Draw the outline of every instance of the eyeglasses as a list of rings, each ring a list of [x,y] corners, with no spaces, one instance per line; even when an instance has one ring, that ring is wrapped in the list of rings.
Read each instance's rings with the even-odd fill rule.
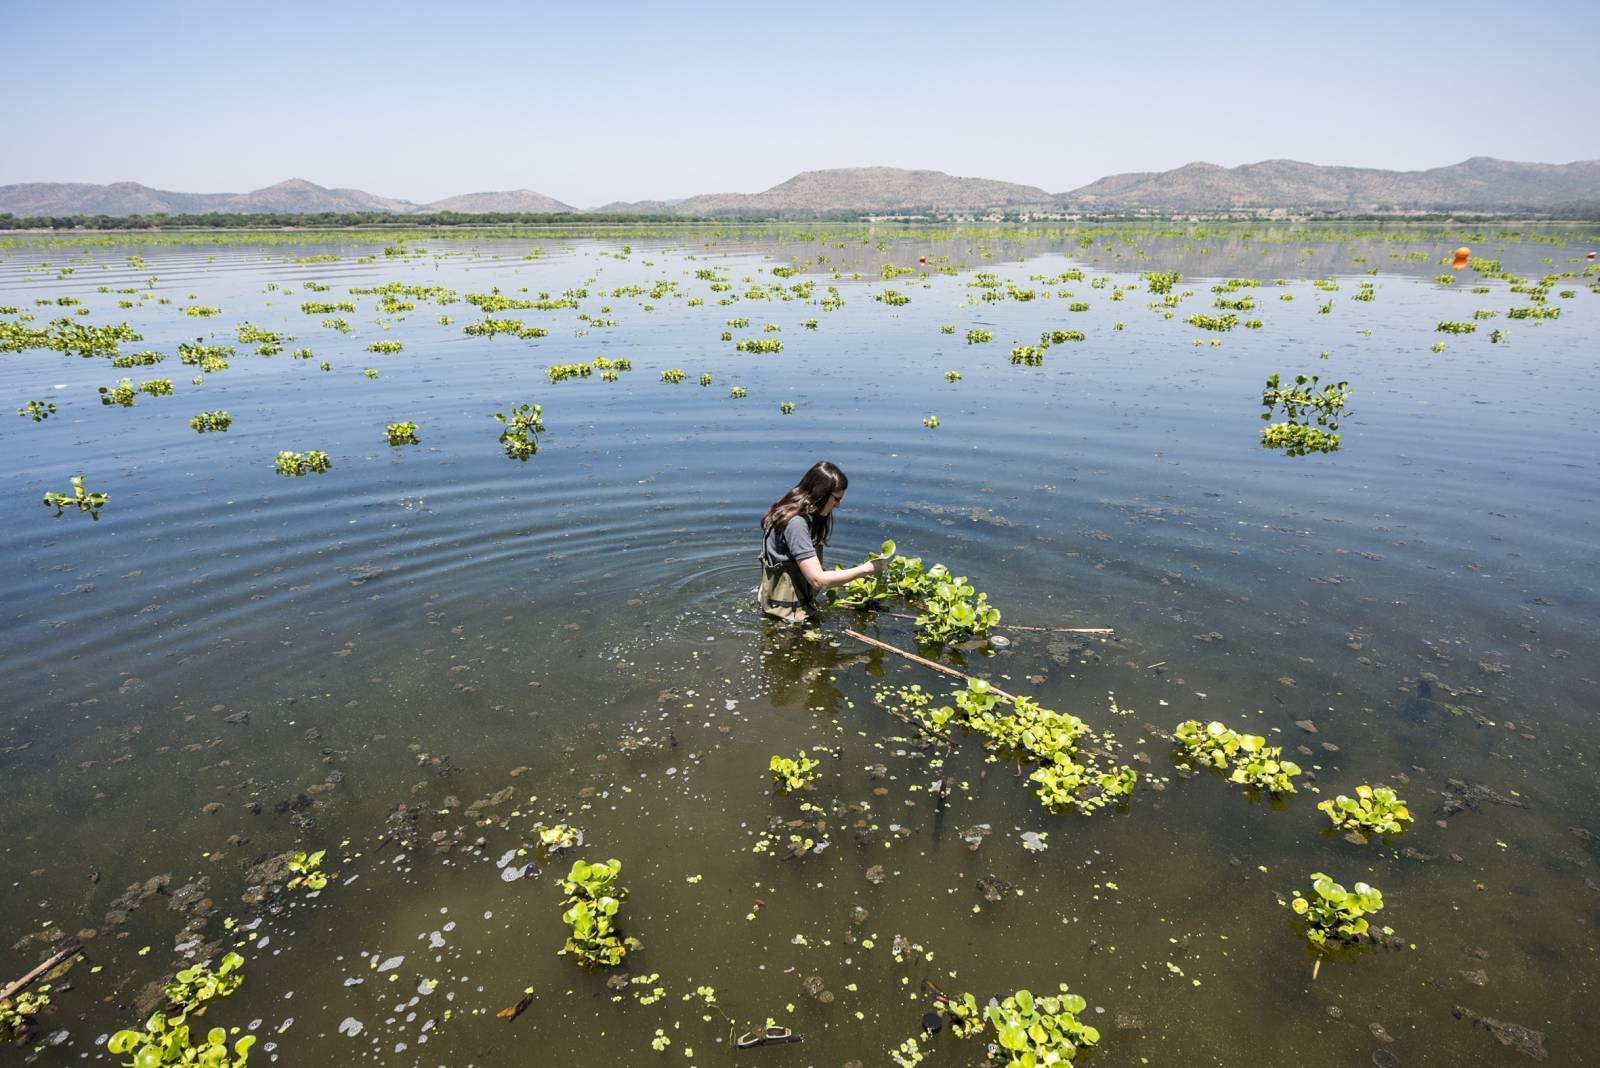
[[[830,498],[831,502],[836,505],[842,502],[843,493],[835,493]]]

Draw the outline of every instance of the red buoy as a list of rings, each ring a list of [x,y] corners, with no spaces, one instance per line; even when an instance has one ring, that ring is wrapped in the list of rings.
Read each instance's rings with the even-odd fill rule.
[[[927,265],[927,256],[922,254],[919,258],[919,264],[923,265]],[[1591,253],[1591,259],[1594,257]]]

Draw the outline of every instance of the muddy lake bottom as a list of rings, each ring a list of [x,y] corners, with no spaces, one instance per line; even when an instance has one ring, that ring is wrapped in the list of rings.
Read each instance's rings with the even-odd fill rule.
[[[1439,266],[1463,235],[1447,231],[1060,234],[1047,231],[807,232],[424,238],[386,244],[349,239],[0,247],[0,321],[129,323],[162,362],[130,368],[39,348],[0,354],[7,405],[55,403],[43,422],[7,415],[1,497],[0,879],[5,981],[81,939],[16,1063],[112,1063],[105,1036],[140,1023],[156,984],[199,957],[238,945],[247,979],[200,1021],[258,1035],[251,1063],[490,1066],[568,1061],[772,1066],[882,1064],[934,1006],[925,984],[986,999],[1069,985],[1102,1037],[1084,1064],[1517,1065],[1526,1057],[1475,1016],[1539,1032],[1551,1064],[1592,1058],[1600,893],[1600,778],[1596,778],[1600,399],[1588,230],[1474,235],[1473,252],[1532,282],[1556,273],[1545,320],[1506,317],[1531,301],[1504,278]],[[883,541],[970,578],[1002,611],[1001,642],[921,647],[911,618],[830,608],[812,631],[763,622],[753,608],[760,514],[819,457],[851,476],[826,562],[854,564]],[[875,694],[916,684],[943,698],[954,681],[846,635],[848,627],[1081,717],[1141,775],[1128,802],[1086,815],[1045,811],[1016,765],[957,732],[947,754],[884,712]],[[575,858],[622,860],[622,930],[640,941],[621,969],[584,969],[563,955],[562,879]],[[1354,392],[1337,453],[1291,457],[1259,447],[1262,383],[1272,374],[1348,381]],[[1305,769],[1296,794],[1274,800],[1175,761],[1170,732],[1191,718],[1262,735]],[[1286,901],[1318,872],[1382,889],[1387,942],[1317,960]],[[1336,834],[1316,803],[1365,783],[1393,785],[1417,818],[1406,833],[1357,845]],[[1185,324],[1229,277],[1263,281],[1219,296],[1253,299],[1261,328],[1212,332]],[[538,403],[546,429],[526,463],[506,457],[494,413]],[[822,762],[814,790],[775,793],[768,759],[806,751]],[[77,474],[111,498],[98,518],[39,506]],[[274,857],[326,849],[327,887],[288,889]],[[928,1064],[980,1064],[986,1046],[942,1032],[922,1044]],[[739,1052],[731,1039],[770,1017],[805,1041]],[[97,389],[171,377],[175,394],[103,406]],[[326,474],[275,475],[279,450],[326,451]],[[529,828],[564,822],[582,830],[581,847],[550,856]],[[632,370],[551,383],[549,366],[628,359]],[[179,344],[233,346],[225,371],[180,364]],[[1083,332],[1025,367],[1007,357],[1051,329]],[[471,336],[463,328],[486,317],[519,319],[545,336]],[[569,305],[482,313],[465,296],[503,297]],[[273,356],[237,339],[239,323],[288,336]],[[1171,309],[1140,282],[1151,271],[1181,271]],[[196,434],[188,420],[211,409],[232,415],[227,433]],[[420,443],[390,447],[384,427],[410,420]],[[736,351],[744,339],[781,339],[772,354]],[[731,1023],[695,995],[710,985]],[[791,833],[821,846],[790,856]]]

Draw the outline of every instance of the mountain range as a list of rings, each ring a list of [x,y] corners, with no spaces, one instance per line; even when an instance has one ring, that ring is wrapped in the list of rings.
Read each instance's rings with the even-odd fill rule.
[[[1229,168],[1199,161],[1166,171],[1116,174],[1064,193],[1002,181],[885,166],[806,171],[760,193],[711,193],[680,199],[609,203],[590,211],[704,217],[813,217],[874,214],[1033,212],[1038,213],[1168,213],[1287,210],[1337,213],[1474,211],[1591,214],[1600,210],[1600,159],[1552,165],[1474,157],[1458,164],[1418,171],[1326,166],[1288,160],[1271,160]],[[130,182],[96,185],[72,183],[26,183],[0,186],[0,213],[27,216],[265,213],[269,214],[384,213],[398,216],[437,213],[582,213],[577,208],[532,190],[470,193],[424,204],[379,196],[355,189],[328,189],[298,178],[247,193],[200,194],[165,191]]]

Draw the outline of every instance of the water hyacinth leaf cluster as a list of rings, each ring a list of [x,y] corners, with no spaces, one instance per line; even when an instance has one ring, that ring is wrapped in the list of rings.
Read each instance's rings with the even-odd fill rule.
[[[565,908],[562,918],[570,927],[570,933],[560,954],[572,956],[582,964],[595,966],[617,966],[638,941],[620,936],[617,915],[629,892],[616,882],[621,868],[620,860],[612,859],[602,863],[591,863],[577,859],[562,884]]]
[[[981,1011],[975,998],[969,993],[957,998],[944,998],[940,1006],[950,1020],[951,1035],[959,1039],[986,1038],[998,1052],[989,1059],[994,1064],[1026,1068],[1071,1062],[1079,1051],[1094,1047],[1100,1040],[1099,1030],[1077,1018],[1088,1009],[1084,997],[1071,993],[1066,984],[1059,984],[1059,994],[1036,996],[1024,988],[1001,1000],[993,998]]]
[[[1082,750],[1078,743],[1089,734],[1089,727],[1077,716],[1052,710],[1023,695],[1007,702],[985,679],[970,679],[966,687],[953,692],[953,704],[936,706],[920,687],[877,693],[875,701],[934,735],[948,738],[953,725],[982,737],[984,746],[1000,756],[1038,765],[1029,776],[1041,805],[1054,812],[1076,811],[1086,815],[1129,796],[1137,785],[1137,774],[1131,766],[1111,763],[1110,754],[1116,742],[1109,732],[1101,734],[1094,752]]]
[[[814,760],[802,751],[794,759],[775,754],[770,758],[769,769],[774,783],[787,792],[809,788],[820,776],[820,761]]]
[[[505,428],[497,439],[503,447],[508,458],[525,461],[538,452],[537,436],[546,429],[542,421],[542,405],[525,403],[511,409],[510,414],[495,413],[494,418],[503,424]]]
[[[1291,794],[1295,792],[1293,779],[1302,772],[1295,762],[1282,759],[1282,747],[1267,746],[1263,737],[1237,732],[1216,721],[1202,725],[1197,719],[1180,723],[1174,733],[1174,739],[1190,760],[1220,772],[1226,771],[1230,781],[1277,794]]]
[[[331,460],[326,452],[311,450],[304,453],[286,450],[279,452],[274,465],[276,473],[286,476],[296,477],[310,473],[324,473],[331,468]]]
[[[1340,420],[1349,417],[1348,403],[1353,391],[1345,380],[1319,387],[1320,376],[1297,374],[1293,386],[1282,386],[1278,373],[1269,376],[1263,389],[1261,419],[1270,422],[1260,433],[1262,448],[1281,450],[1290,456],[1301,456],[1311,452],[1332,453],[1339,449],[1342,439],[1337,432]],[[1270,423],[1279,407],[1283,412],[1283,421]]]
[[[1312,873],[1312,895],[1306,897],[1296,890],[1290,904],[1292,911],[1306,921],[1305,937],[1319,948],[1330,944],[1353,945],[1368,936],[1370,924],[1366,917],[1382,909],[1384,905],[1381,892],[1364,882],[1357,882],[1350,892],[1323,873]]]
[[[1408,808],[1392,788],[1383,786],[1374,787],[1365,784],[1357,786],[1354,797],[1341,794],[1318,803],[1317,808],[1326,813],[1337,829],[1384,835],[1401,833],[1413,819]]]
[[[385,431],[387,443],[392,446],[396,446],[418,444],[420,440],[417,433],[418,427],[416,423],[411,421],[403,421],[387,425]]]
[[[75,507],[81,512],[87,512],[94,521],[99,519],[99,510],[109,502],[109,495],[102,492],[87,491],[83,485],[84,475],[80,474],[70,478],[72,494],[64,494],[52,491],[44,493],[43,502],[46,506],[55,508],[54,518],[62,517],[66,508]]]

